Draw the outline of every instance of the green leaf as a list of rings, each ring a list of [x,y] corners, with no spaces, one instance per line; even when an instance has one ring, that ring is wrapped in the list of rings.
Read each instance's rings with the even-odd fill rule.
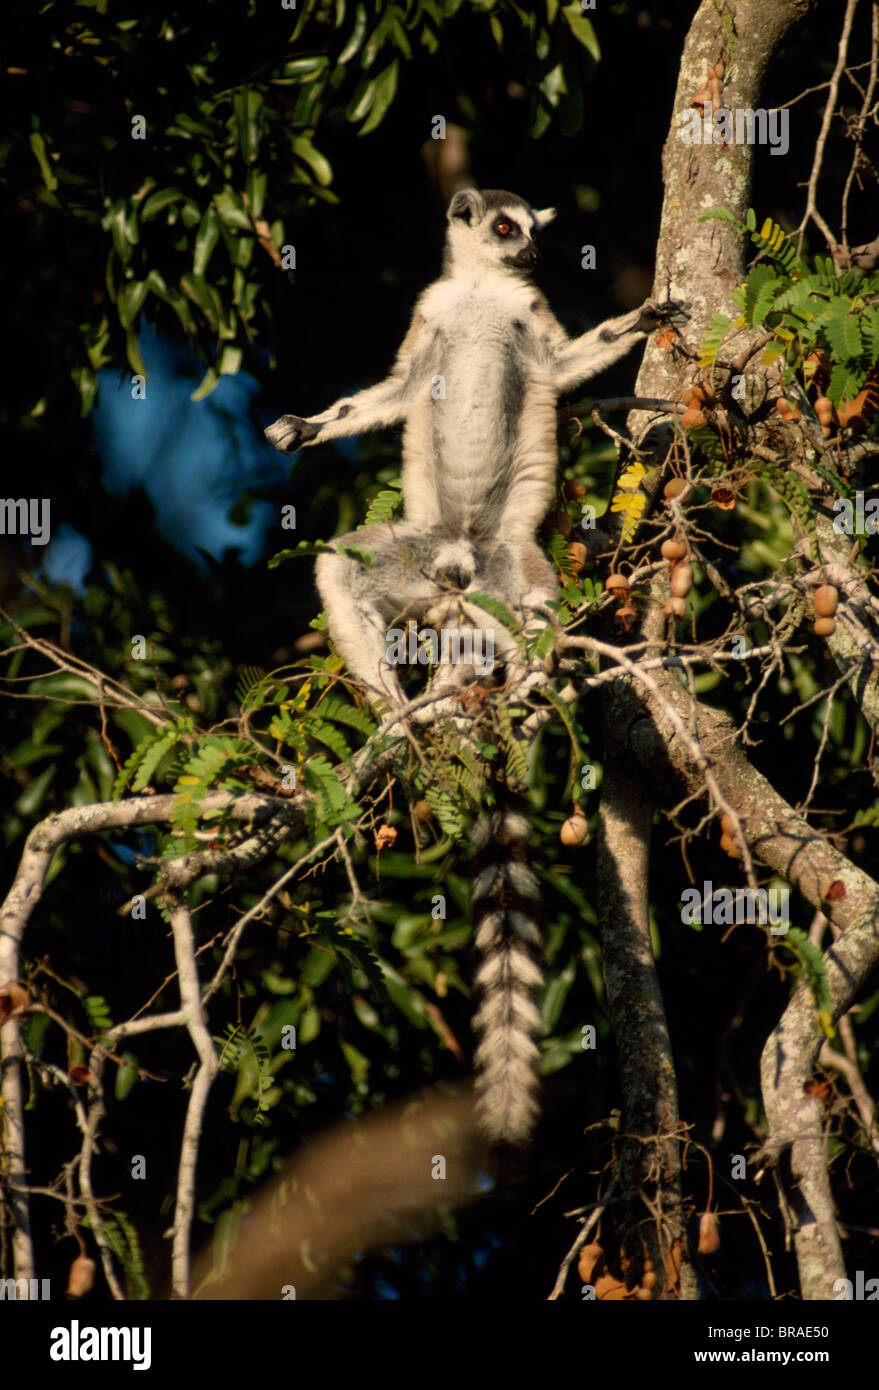
[[[825,316],[824,325],[835,359],[856,358],[864,350],[857,316],[851,312],[853,302],[845,295],[833,301],[830,305]]]
[[[117,1070],[114,1090],[116,1099],[120,1101],[125,1100],[134,1087],[138,1079],[139,1069],[138,1060],[134,1053],[127,1052],[123,1053],[123,1063]]]
[[[468,601],[484,609],[492,616],[499,621],[512,632],[519,633],[520,625],[515,616],[498,600],[480,591],[468,591],[467,597]]]
[[[388,996],[393,1004],[411,1023],[420,1028],[428,1027],[428,1021],[423,999],[386,961],[381,959],[380,963]]]
[[[827,396],[833,404],[838,406],[844,401],[853,400],[858,393],[860,388],[859,376],[852,372],[846,363],[835,363],[832,368],[830,381],[827,391]]]
[[[263,103],[263,97],[261,92],[248,87],[237,94],[234,103],[238,126],[238,139],[242,157],[247,164],[254,164],[258,156],[260,140],[259,123],[259,113]]]
[[[242,198],[238,192],[228,186],[220,192],[214,195],[213,203],[224,226],[231,229],[253,233],[253,223]]]
[[[361,59],[361,65],[365,72],[371,67],[378,55],[391,29],[394,19],[397,14],[397,5],[386,3],[384,13],[370,36]]]
[[[208,397],[213,391],[219,382],[220,378],[220,374],[215,367],[210,367],[205,374],[196,390],[190,394],[190,400],[197,401]]]
[[[126,353],[127,359],[134,373],[143,376],[148,379],[148,373],[140,354],[137,335],[133,329],[129,329],[126,338]]]
[[[754,316],[756,302],[759,295],[764,288],[770,284],[774,286],[780,283],[773,268],[767,264],[759,264],[750,270],[745,284],[743,310],[743,315],[747,324],[753,325],[755,321]]]
[[[703,337],[700,349],[699,365],[703,367],[713,366],[716,361],[720,346],[732,323],[732,319],[724,315],[717,315],[713,316],[710,324]]]
[[[304,135],[297,135],[291,143],[292,153],[309,166],[320,184],[324,186],[330,185],[333,180],[333,172],[331,164],[321,152],[316,149],[309,138]]]
[[[308,79],[312,79],[329,66],[329,58],[321,53],[313,55],[300,56],[285,63],[283,70],[285,78],[303,82]]]
[[[364,77],[359,84],[346,109],[346,119],[351,123],[356,123],[363,119],[370,109],[374,100],[378,78]]]
[[[219,325],[219,314],[223,308],[216,291],[211,292],[211,288],[203,278],[188,275],[184,275],[179,278],[181,287],[202,312],[205,318],[212,329],[216,330]]]
[[[58,181],[53,171],[48,155],[44,139],[40,133],[35,131],[30,133],[29,142],[38,163],[47,189],[50,193],[54,192],[58,185]]]
[[[226,344],[223,349],[219,361],[218,368],[220,375],[236,375],[240,370],[243,357],[243,348],[233,344]]]
[[[198,277],[204,276],[213,251],[220,234],[220,221],[215,209],[212,205],[204,212],[194,244],[193,263],[193,273]]]
[[[402,508],[402,495],[399,482],[391,487],[378,493],[370,502],[364,522],[364,527],[389,521]]]
[[[356,6],[354,26],[347,42],[339,55],[337,61],[339,65],[345,65],[359,50],[365,37],[367,26],[367,14],[365,5],[360,3]]]
[[[576,41],[587,50],[595,62],[599,62],[601,58],[600,46],[592,23],[583,13],[581,5],[577,3],[570,3],[562,9],[562,13],[565,17],[572,34]]]
[[[247,196],[249,209],[253,218],[260,218],[263,213],[268,184],[268,175],[265,170],[251,169],[247,176]]]
[[[392,103],[396,94],[398,78],[398,60],[394,59],[383,71],[376,80],[374,95],[368,117],[358,132],[359,137],[367,134],[378,126]]]
[[[559,974],[550,980],[545,993],[542,1010],[546,1035],[552,1034],[561,1016],[565,1001],[577,974],[577,958],[573,955]]]
[[[130,281],[125,284],[119,296],[117,305],[120,322],[124,328],[130,329],[139,314],[147,295],[149,286],[146,281]]]
[[[165,208],[174,203],[183,199],[185,195],[179,188],[169,187],[158,190],[151,194],[141,208],[140,217],[142,222],[150,220]]]
[[[740,231],[744,231],[743,224],[726,209],[721,207],[710,209],[699,216],[698,221],[699,223],[711,220],[723,222],[734,227]]]

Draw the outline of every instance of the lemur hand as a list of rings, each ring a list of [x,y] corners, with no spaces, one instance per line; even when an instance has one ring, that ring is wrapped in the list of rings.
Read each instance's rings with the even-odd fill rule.
[[[321,431],[319,427],[302,418],[288,414],[282,416],[264,431],[265,435],[273,446],[280,452],[286,454],[294,452],[303,445],[314,441]]]
[[[641,332],[650,333],[662,325],[670,323],[677,327],[688,317],[687,311],[690,306],[688,301],[667,300],[660,302],[649,298],[641,307],[640,312],[641,316],[638,327]]]

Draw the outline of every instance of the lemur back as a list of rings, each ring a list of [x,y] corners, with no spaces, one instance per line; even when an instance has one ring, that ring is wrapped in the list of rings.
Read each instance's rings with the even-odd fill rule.
[[[402,705],[406,699],[388,654],[388,630],[412,618],[440,627],[469,623],[484,630],[502,660],[515,665],[519,650],[507,628],[466,596],[484,591],[525,622],[557,592],[554,571],[536,542],[536,531],[552,500],[557,469],[556,400],[622,356],[657,324],[663,312],[650,302],[571,341],[531,282],[538,230],[554,217],[552,209],[537,213],[520,197],[503,191],[464,189],[449,204],[443,274],[421,294],[389,378],[308,418],[284,415],[265,432],[281,452],[403,422],[403,522],[365,528],[338,538],[335,547],[351,546],[371,554],[371,566],[337,550],[320,556],[315,573],[336,648],[373,702]],[[536,1113],[540,974],[537,884],[527,861],[528,821],[499,790],[499,806],[478,821],[473,833],[475,870],[472,900],[480,965],[474,974],[481,1001],[474,1025],[481,1037],[476,1057],[481,1126],[491,1141],[518,1145],[528,1141]],[[451,714],[456,706],[448,699],[433,710]],[[458,683],[472,673],[458,670]]]

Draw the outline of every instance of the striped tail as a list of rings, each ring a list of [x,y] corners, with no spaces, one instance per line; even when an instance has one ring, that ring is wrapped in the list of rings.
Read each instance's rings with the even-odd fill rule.
[[[509,804],[494,810],[477,822],[472,832],[473,864],[472,913],[478,957],[475,982],[481,1001],[472,1026],[481,1038],[475,1056],[476,1065],[477,1111],[481,1130],[493,1144],[525,1145],[538,1118],[539,1050],[535,1041],[544,1026],[534,998],[544,983],[540,965],[541,938],[538,924],[539,890],[528,860],[529,823],[523,813]]]

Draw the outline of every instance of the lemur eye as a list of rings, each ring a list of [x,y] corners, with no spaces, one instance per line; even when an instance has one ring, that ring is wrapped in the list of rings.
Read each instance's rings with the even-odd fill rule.
[[[505,237],[509,236],[512,230],[511,223],[502,221],[497,224],[495,229],[498,235]]]

